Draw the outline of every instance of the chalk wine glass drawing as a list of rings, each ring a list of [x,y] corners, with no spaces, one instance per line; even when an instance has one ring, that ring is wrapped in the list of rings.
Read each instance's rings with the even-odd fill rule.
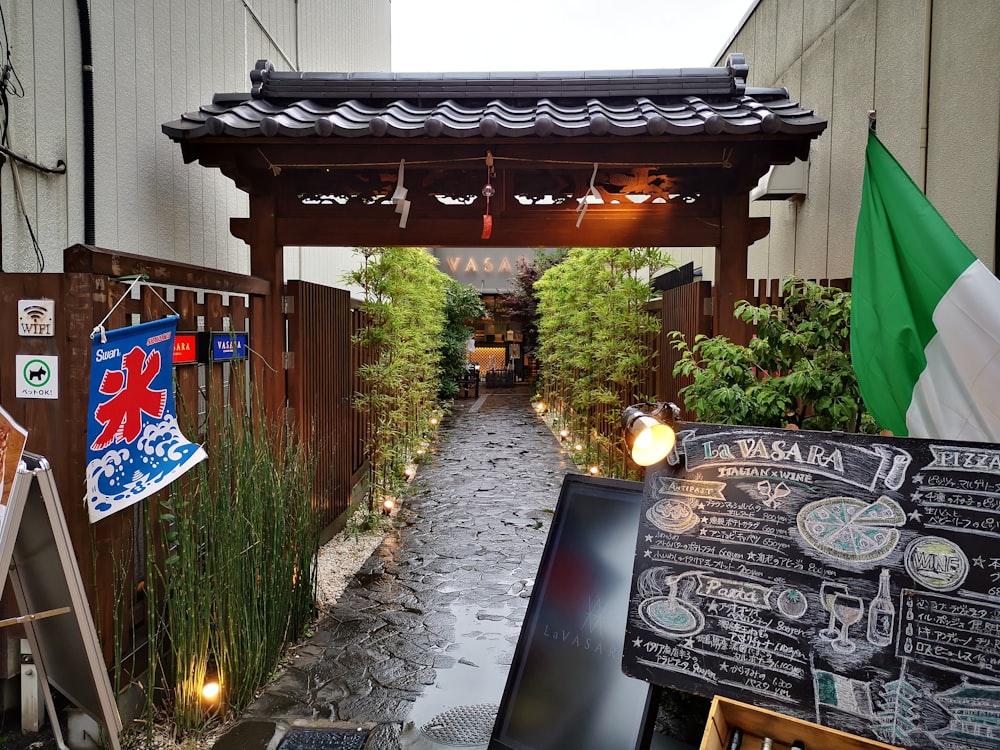
[[[837,627],[837,618],[834,609],[834,600],[837,594],[843,594],[845,595],[849,593],[848,587],[844,584],[835,582],[825,581],[821,584],[820,591],[821,601],[824,609],[830,613],[829,623],[826,628],[820,630],[820,635],[824,638],[831,641],[837,639],[840,631]]]
[[[864,611],[864,604],[861,597],[838,593],[833,598],[833,612],[842,624],[838,638],[832,642],[832,648],[839,653],[845,654],[852,653],[856,648],[856,643],[848,637],[848,628],[860,620]]]

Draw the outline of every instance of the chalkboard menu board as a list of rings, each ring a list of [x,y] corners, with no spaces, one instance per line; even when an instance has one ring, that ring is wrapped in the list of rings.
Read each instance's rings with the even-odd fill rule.
[[[680,423],[676,450],[663,462],[647,469],[633,571],[623,663],[625,673],[654,683],[708,696],[717,694],[902,747],[989,750],[1000,748],[1000,445]]]

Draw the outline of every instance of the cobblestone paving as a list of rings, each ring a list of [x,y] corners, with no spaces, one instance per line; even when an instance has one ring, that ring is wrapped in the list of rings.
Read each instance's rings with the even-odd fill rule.
[[[524,388],[492,392],[474,400],[457,400],[453,414],[442,423],[436,453],[430,462],[421,466],[401,507],[394,530],[359,571],[332,610],[319,621],[315,635],[297,649],[291,667],[256,700],[234,728],[214,745],[217,750],[264,748],[291,726],[358,726],[370,731],[364,750],[416,750],[440,747],[419,730],[427,722],[450,708],[498,703],[564,474],[575,470],[553,435],[532,410]]]

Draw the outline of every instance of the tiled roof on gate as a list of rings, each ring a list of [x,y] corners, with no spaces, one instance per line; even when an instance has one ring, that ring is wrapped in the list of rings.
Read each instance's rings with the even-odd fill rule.
[[[784,133],[813,136],[826,128],[826,120],[792,102],[785,88],[747,88],[745,82],[748,70],[742,54],[732,54],[724,67],[622,71],[436,74],[376,73],[304,73],[275,71],[270,62],[261,60],[251,73],[252,93],[216,95],[213,102],[162,126],[164,133],[178,141],[210,136],[319,137],[441,137],[602,136],[758,134]]]

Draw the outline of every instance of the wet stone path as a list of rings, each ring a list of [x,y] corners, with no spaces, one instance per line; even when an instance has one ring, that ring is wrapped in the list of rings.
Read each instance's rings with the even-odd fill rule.
[[[478,746],[479,742],[468,735],[492,726],[563,477],[575,469],[546,425],[534,414],[525,389],[490,392],[475,400],[456,400],[454,411],[441,425],[436,452],[431,461],[421,466],[399,510],[393,530],[352,580],[334,607],[319,618],[314,636],[296,648],[289,667],[215,744],[216,750],[271,748],[291,750],[364,746],[364,750],[431,750],[452,746]],[[298,731],[312,732],[308,740],[295,740]]]

